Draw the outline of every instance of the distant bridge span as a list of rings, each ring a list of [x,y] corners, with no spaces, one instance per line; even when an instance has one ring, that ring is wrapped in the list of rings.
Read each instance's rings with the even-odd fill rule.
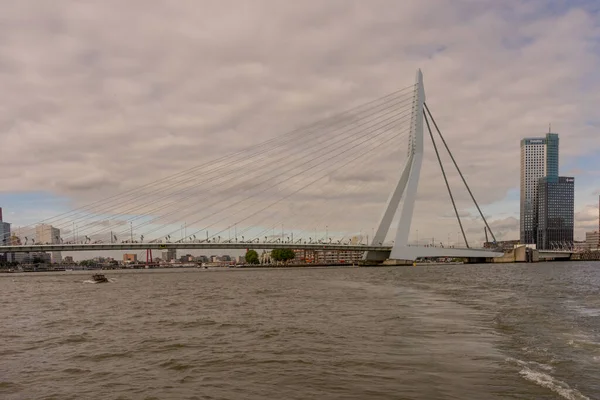
[[[312,251],[320,250],[343,251],[366,251],[380,254],[384,259],[389,257],[392,246],[325,244],[314,243],[308,244],[278,243],[184,243],[139,243],[73,244],[26,245],[6,246],[0,246],[0,252],[31,252],[54,251],[143,251],[148,249],[159,250],[176,249],[180,250],[225,249],[243,250],[247,249],[264,250],[283,248],[289,248]],[[502,256],[503,252],[495,252],[487,249],[427,247],[421,246],[407,246],[405,250],[410,257],[415,259],[425,253],[427,257],[449,257],[482,258],[497,257]]]

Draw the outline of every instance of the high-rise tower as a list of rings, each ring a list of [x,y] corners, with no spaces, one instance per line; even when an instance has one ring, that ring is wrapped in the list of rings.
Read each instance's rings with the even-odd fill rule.
[[[552,133],[548,133],[545,137],[525,138],[521,140],[521,160],[520,183],[520,242],[526,244],[532,244],[536,243],[536,233],[537,229],[536,212],[536,202],[539,180],[544,177],[549,177],[550,181],[554,182],[558,180],[559,160],[559,141],[558,134]]]
[[[559,177],[559,134],[548,132],[545,137],[527,138],[521,140],[520,227],[520,242],[526,244],[536,244],[538,249],[562,248],[571,246],[573,242],[574,214],[574,177]]]
[[[0,245],[6,245],[10,244],[11,236],[11,224],[3,221],[2,214],[2,209],[0,206]]]

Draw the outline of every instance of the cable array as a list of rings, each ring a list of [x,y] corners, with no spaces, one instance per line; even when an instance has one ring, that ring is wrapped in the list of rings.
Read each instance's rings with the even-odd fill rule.
[[[315,221],[329,213],[313,205],[321,198],[312,192],[325,181],[332,189],[345,194],[349,192],[336,179],[338,175],[358,170],[364,171],[377,164],[377,160],[395,152],[402,147],[392,143],[410,132],[409,122],[413,111],[415,86],[411,85],[388,95],[245,149],[93,203],[66,212],[40,222],[71,233],[58,238],[64,243],[178,241],[211,241],[225,239],[221,236],[233,226],[245,240],[261,239],[269,228],[280,221],[294,222],[290,232],[310,240],[328,240],[327,234],[319,239],[306,235],[309,226],[315,226]],[[303,212],[289,212],[297,197],[302,198]],[[31,239],[35,234],[35,224],[25,228],[24,238]],[[361,187],[352,189],[355,193],[368,189],[372,181]]]

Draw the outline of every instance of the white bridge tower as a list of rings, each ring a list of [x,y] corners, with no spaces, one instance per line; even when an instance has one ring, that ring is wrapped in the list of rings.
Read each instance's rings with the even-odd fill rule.
[[[397,184],[388,199],[387,203],[371,245],[376,246],[382,245],[388,233],[397,210],[400,209],[400,217],[393,246],[388,258],[392,260],[415,260],[419,257],[449,257],[486,258],[503,256],[502,252],[489,249],[474,249],[469,247],[441,161],[435,142],[433,144],[448,190],[467,248],[448,248],[409,246],[408,242],[424,152],[424,122],[425,116],[424,109],[428,112],[450,156],[485,224],[491,234],[491,230],[455,160],[425,104],[425,95],[422,72],[419,68],[416,75],[416,82],[414,88],[408,150],[408,156]],[[366,252],[364,258],[368,261],[384,261],[383,254],[379,252]],[[433,136],[428,122],[428,128],[433,142]]]
[[[416,81],[414,89],[410,132],[409,137],[408,156],[397,185],[390,195],[385,209],[373,238],[371,245],[379,245],[383,243],[389,231],[393,219],[403,198],[400,218],[393,247],[389,259],[412,260],[416,258],[408,245],[409,235],[423,157],[424,140],[423,133],[423,112],[425,97],[422,72],[419,68],[416,75]],[[375,254],[366,253],[366,259],[370,260]]]

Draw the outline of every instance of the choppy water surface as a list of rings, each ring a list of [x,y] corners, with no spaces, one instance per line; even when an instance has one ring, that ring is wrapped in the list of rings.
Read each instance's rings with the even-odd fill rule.
[[[91,273],[7,274],[0,276],[0,399],[505,399],[600,399],[600,263],[558,263],[544,264],[270,270],[162,271],[107,272],[111,284],[85,284]]]

